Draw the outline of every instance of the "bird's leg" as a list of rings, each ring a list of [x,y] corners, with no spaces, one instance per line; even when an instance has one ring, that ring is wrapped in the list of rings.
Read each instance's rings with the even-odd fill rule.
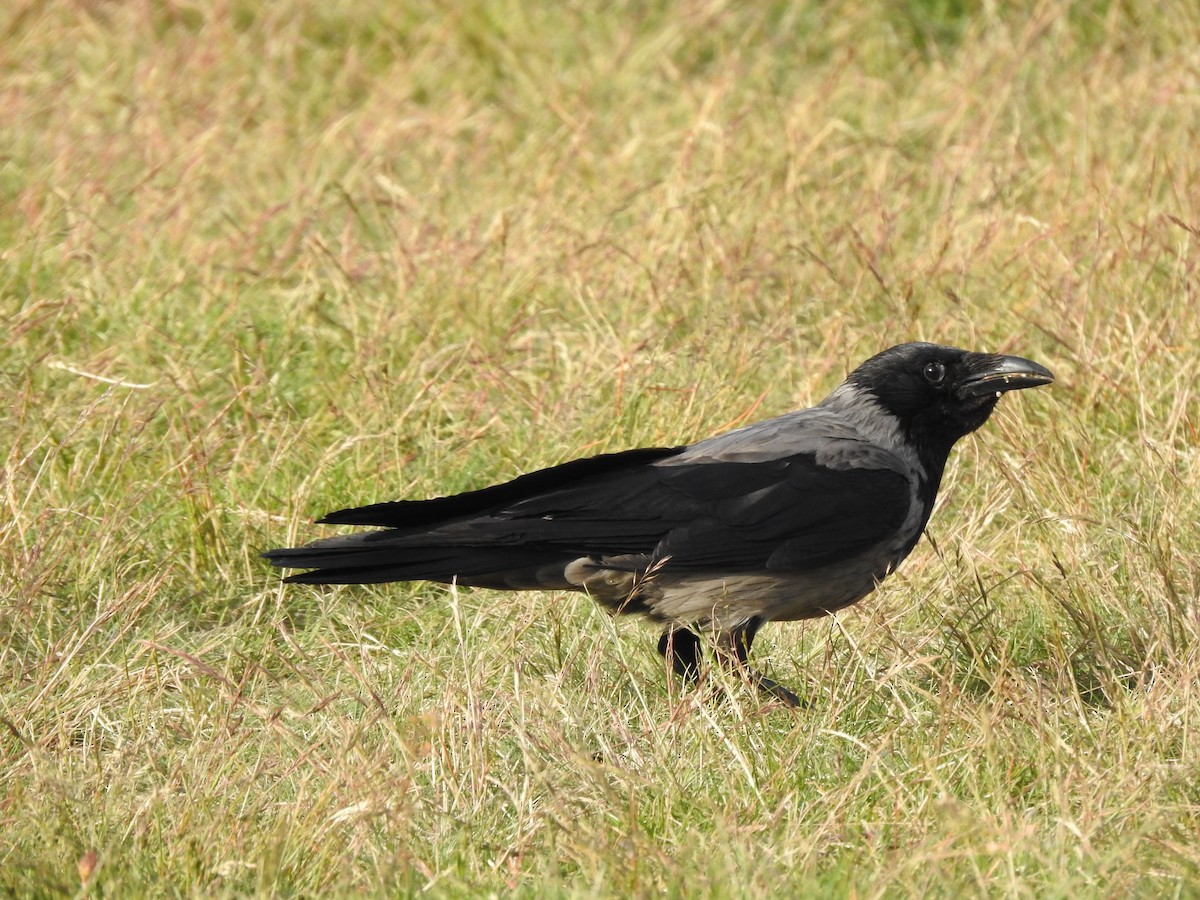
[[[701,644],[699,636],[689,629],[672,627],[664,631],[659,640],[658,651],[663,657],[670,660],[673,671],[679,676],[693,683],[700,678]]]
[[[730,669],[744,673],[759,690],[782,701],[793,709],[801,705],[800,699],[795,693],[764,675],[750,668],[747,663],[749,654],[754,638],[765,621],[759,617],[753,617],[733,629],[722,631],[718,636],[718,655]]]

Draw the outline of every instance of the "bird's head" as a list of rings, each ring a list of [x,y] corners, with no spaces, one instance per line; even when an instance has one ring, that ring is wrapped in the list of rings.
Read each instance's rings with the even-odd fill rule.
[[[973,352],[929,343],[907,343],[885,350],[863,363],[848,376],[844,386],[855,395],[866,396],[894,418],[901,432],[923,450],[922,456],[941,456],[942,463],[955,441],[983,426],[1004,392],[1048,384],[1053,381],[1052,373],[1038,363],[1016,356]]]

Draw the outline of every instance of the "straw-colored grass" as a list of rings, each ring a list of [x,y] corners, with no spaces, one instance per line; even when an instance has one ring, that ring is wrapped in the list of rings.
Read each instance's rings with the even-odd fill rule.
[[[0,570],[0,895],[311,895],[335,893],[578,896],[1119,896],[1200,894],[1200,459],[1200,295],[1200,14],[1192,1],[1085,3],[827,2],[520,3],[17,0],[0,13]],[[733,683],[720,703],[665,678],[649,627],[611,619],[581,596],[457,591],[430,585],[285,590],[257,553],[322,533],[309,520],[339,506],[465,490],[587,453],[685,441],[816,401],[857,362],[890,343],[916,338],[1030,355],[1058,373],[1054,387],[1007,397],[991,424],[958,448],[927,540],[880,591],[833,619],[767,628],[755,655],[809,702],[793,713]]]

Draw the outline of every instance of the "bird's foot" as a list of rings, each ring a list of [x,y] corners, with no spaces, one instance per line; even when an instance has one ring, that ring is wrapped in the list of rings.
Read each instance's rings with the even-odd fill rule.
[[[693,684],[699,682],[701,677],[702,640],[696,633],[683,628],[664,631],[659,640],[658,651],[664,658],[670,661],[673,672]],[[797,694],[770,678],[750,668],[745,661],[752,635],[746,640],[739,632],[733,652],[717,652],[716,656],[719,663],[731,673],[739,674],[760,691],[794,709],[804,705]]]
[[[796,693],[764,675],[748,668],[746,672],[749,679],[761,692],[781,701],[790,708],[797,709],[805,705],[800,699]]]

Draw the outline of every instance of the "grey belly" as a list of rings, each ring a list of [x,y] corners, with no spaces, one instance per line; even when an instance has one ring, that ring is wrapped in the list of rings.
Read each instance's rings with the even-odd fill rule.
[[[765,620],[797,620],[821,616],[854,603],[871,592],[888,571],[887,566],[871,569],[860,564],[831,567],[813,573],[792,573],[709,575],[702,578],[673,578],[665,572],[642,589],[645,602],[656,615],[668,620],[685,623],[710,623],[718,627],[735,625],[752,617],[759,617]]]
[[[588,593],[599,601],[619,611],[646,613],[657,619],[682,624],[712,625],[718,628],[732,628],[755,616],[767,620],[797,620],[821,616],[857,602],[872,591],[903,558],[892,548],[882,549],[870,556],[808,572],[708,573],[681,573],[672,571],[668,559],[660,569],[651,571],[607,568],[601,560],[584,558],[566,566],[565,577],[571,588]]]

